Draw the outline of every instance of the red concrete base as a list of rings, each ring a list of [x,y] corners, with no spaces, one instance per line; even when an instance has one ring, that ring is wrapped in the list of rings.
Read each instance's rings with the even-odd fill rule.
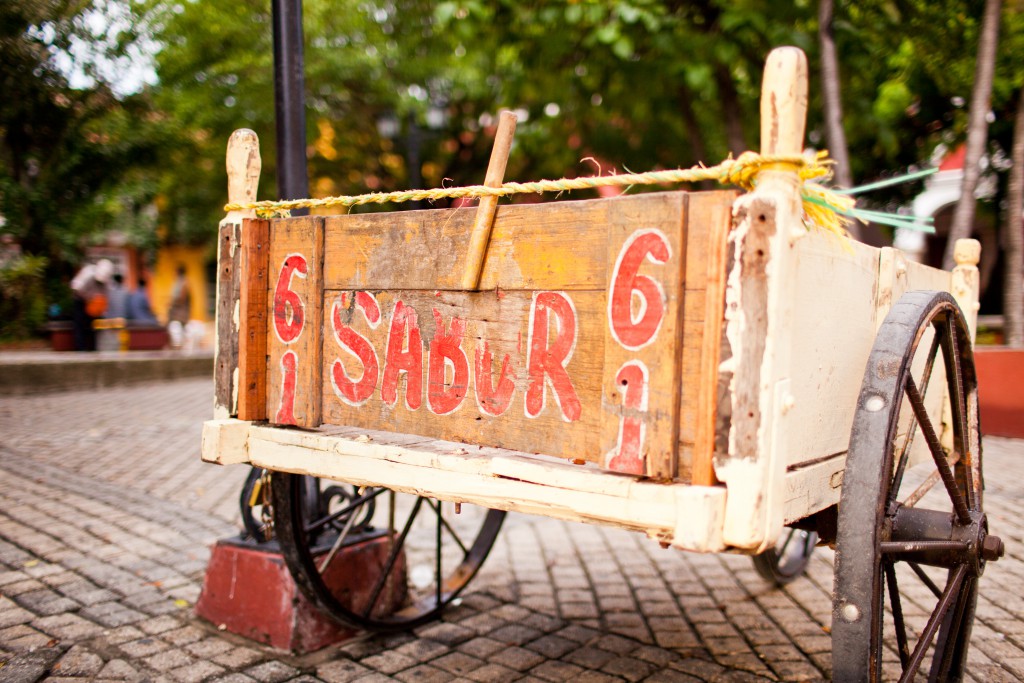
[[[275,544],[259,545],[234,539],[222,539],[214,545],[200,596],[195,609],[196,615],[230,632],[279,649],[304,654],[354,637],[358,631],[342,627],[322,613],[299,592]],[[355,602],[365,601],[389,552],[387,536],[378,536],[343,548],[332,561],[328,578],[336,595],[346,595]],[[386,593],[380,597],[378,613],[392,610],[404,601],[405,581],[390,582]],[[404,562],[400,562],[398,577],[404,577]]]
[[[1020,438],[1024,438],[1024,349],[1011,349],[1003,347],[978,346],[974,351],[979,383],[980,422],[983,434]]]

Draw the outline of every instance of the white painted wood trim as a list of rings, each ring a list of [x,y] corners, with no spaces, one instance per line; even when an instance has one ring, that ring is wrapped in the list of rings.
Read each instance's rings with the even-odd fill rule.
[[[579,466],[557,459],[386,432],[343,428],[328,428],[312,431],[273,428],[236,420],[211,420],[204,424],[204,459],[216,462],[246,462],[273,470],[313,475],[361,486],[381,486],[402,492],[573,521],[615,526],[642,532],[653,538],[687,551],[716,552],[726,549],[722,536],[726,498],[726,488],[657,483],[638,477],[608,472],[593,466]]]

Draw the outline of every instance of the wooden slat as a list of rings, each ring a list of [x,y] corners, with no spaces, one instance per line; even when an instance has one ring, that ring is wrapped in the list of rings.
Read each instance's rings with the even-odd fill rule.
[[[607,286],[607,225],[636,221],[638,216],[657,215],[682,202],[683,192],[650,194],[612,199],[552,203],[543,205],[501,206],[497,211],[480,286],[480,290],[601,290]],[[333,290],[388,289],[423,290],[458,290],[460,285],[475,208],[338,216],[327,218],[325,240],[325,288]]]
[[[612,470],[670,480],[675,476],[679,417],[679,375],[684,266],[686,262],[686,201],[672,205],[661,204],[632,221],[609,225],[608,284],[604,347],[602,451],[605,455],[604,466]]]
[[[702,253],[698,252],[692,264],[688,261],[686,298],[699,299],[703,307],[700,324],[689,326],[684,323],[684,335],[692,340],[700,339],[698,371],[695,376],[683,374],[683,415],[689,412],[687,406],[695,406],[695,425],[693,455],[690,461],[690,483],[697,485],[711,485],[715,483],[713,460],[716,437],[716,412],[718,400],[718,378],[724,313],[727,272],[727,239],[731,224],[731,205],[738,193],[695,194],[691,196],[687,233],[691,234],[697,232],[707,236],[706,246]],[[697,287],[704,284],[703,297],[697,297]],[[684,354],[693,355],[692,347],[684,346]]]
[[[217,276],[216,313],[215,389],[215,417],[222,418],[237,415],[237,397],[236,374],[238,366],[238,333],[236,311],[239,301],[240,224],[227,222],[219,226],[218,249],[218,272]]]
[[[269,221],[246,218],[241,227],[241,248],[239,272],[240,285],[239,336],[238,418],[244,420],[266,420],[267,295],[269,239]]]
[[[323,315],[323,219],[318,217],[297,217],[273,222],[271,227],[270,270],[265,308],[269,320],[268,325],[266,416],[272,423],[294,425],[310,428],[320,425],[322,399],[321,366]]]
[[[388,291],[375,294],[328,291],[325,298],[323,385],[324,422],[422,435],[478,445],[494,446],[579,460],[599,461],[604,300],[603,292],[496,292]],[[540,374],[538,349],[569,349],[558,340],[569,333],[568,321],[559,316],[575,312],[575,343],[563,366],[572,390],[548,373]],[[548,345],[542,342],[544,314],[547,318]],[[431,383],[431,350],[435,352],[435,381]],[[464,332],[452,326],[455,317],[465,322]],[[500,379],[506,356],[508,361],[504,383]],[[512,390],[504,401],[501,387]],[[352,352],[362,348],[364,361]],[[353,332],[366,342],[353,342]],[[445,350],[452,360],[444,363]],[[396,323],[395,309],[402,311]],[[492,358],[487,366],[485,350]],[[552,352],[553,363],[561,357]]]

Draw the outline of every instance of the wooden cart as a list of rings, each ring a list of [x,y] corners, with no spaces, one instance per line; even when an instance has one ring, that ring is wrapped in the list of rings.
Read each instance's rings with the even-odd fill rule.
[[[479,273],[468,247],[477,208],[259,220],[232,213],[220,225],[216,418],[203,426],[203,459],[220,464],[246,462],[273,471],[273,525],[297,582],[313,601],[341,620],[372,629],[407,628],[437,615],[469,581],[490,549],[506,510],[633,529],[680,550],[755,554],[761,571],[781,582],[800,572],[816,540],[837,548],[832,631],[836,680],[879,679],[884,645],[896,648],[906,679],[928,670],[934,680],[955,680],[964,668],[980,573],[1003,552],[1000,540],[988,534],[983,508],[976,377],[971,352],[978,298],[978,243],[962,240],[952,274],[913,263],[893,248],[878,249],[804,226],[797,167],[779,163],[760,172],[754,192],[672,192],[497,208]],[[794,155],[802,151],[807,92],[805,57],[796,48],[782,48],[768,58],[762,102],[762,155]],[[242,130],[228,149],[232,201],[252,199],[260,167],[252,134]],[[336,559],[357,545],[375,556],[377,574],[371,596],[352,597]],[[910,581],[935,594],[922,620],[904,618]]]

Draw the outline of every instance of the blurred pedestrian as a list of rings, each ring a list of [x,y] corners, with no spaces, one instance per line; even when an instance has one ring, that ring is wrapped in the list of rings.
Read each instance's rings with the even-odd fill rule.
[[[108,288],[108,304],[104,318],[119,318],[124,319],[128,317],[127,312],[127,306],[129,293],[123,288],[123,276],[119,273],[114,273]]]
[[[127,317],[131,324],[136,325],[153,325],[157,324],[156,317],[152,311],[149,299],[146,292],[146,282],[143,278],[139,278],[137,284],[137,289],[128,295],[127,306]]]
[[[172,288],[171,297],[171,301],[168,318],[169,322],[178,322],[183,326],[190,320],[191,302],[191,296],[188,283],[186,276],[186,267],[180,264],[177,269],[177,277]]]
[[[114,270],[112,262],[104,258],[95,264],[88,263],[80,269],[70,283],[73,296],[72,317],[74,346],[76,351],[96,351],[96,339],[92,321],[104,315],[108,306],[108,285]]]

